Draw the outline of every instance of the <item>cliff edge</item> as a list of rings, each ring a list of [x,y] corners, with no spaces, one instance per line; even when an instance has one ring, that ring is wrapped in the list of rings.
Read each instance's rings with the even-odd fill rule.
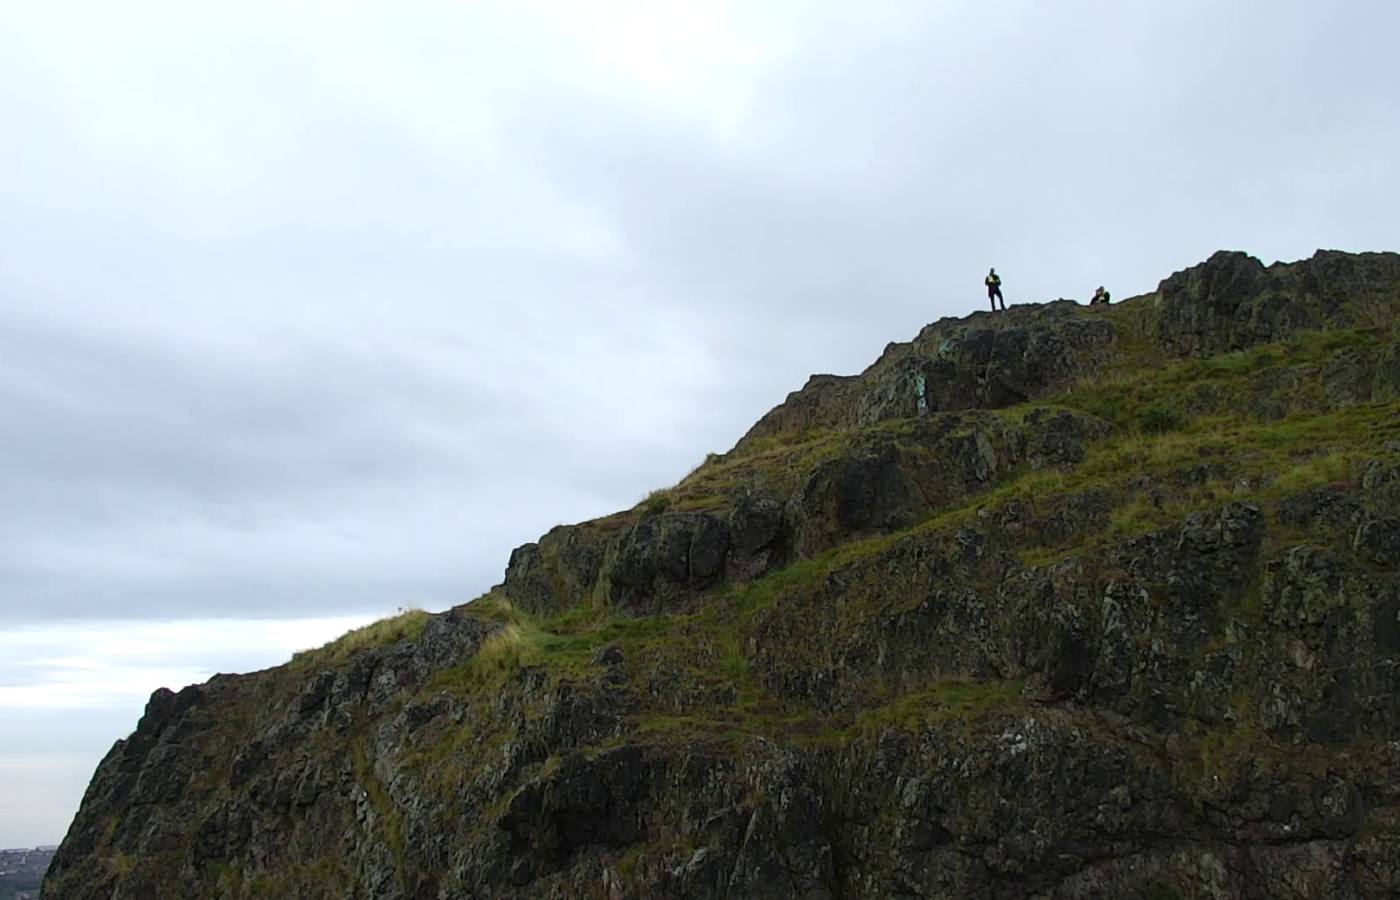
[[[1060,301],[935,322],[855,376],[815,376],[724,453],[627,512],[554,530],[512,553],[502,585],[441,615],[413,613],[366,628],[277,668],[154,694],[136,730],[103,760],[43,886],[46,900],[185,898],[921,898],[1374,898],[1400,896],[1400,255],[1321,252],[1306,261],[1268,266],[1242,253],[1222,253],[1163,280],[1155,292],[1105,308]]]

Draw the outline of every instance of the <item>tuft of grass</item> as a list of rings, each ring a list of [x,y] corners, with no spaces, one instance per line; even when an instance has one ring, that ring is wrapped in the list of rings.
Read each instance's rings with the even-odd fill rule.
[[[592,656],[605,644],[618,640],[633,643],[669,633],[677,617],[601,618],[596,610],[576,607],[550,619],[537,620],[498,598],[492,598],[484,610],[489,613],[490,620],[504,623],[504,627],[486,639],[471,659],[461,665],[441,672],[430,681],[426,689],[429,694],[438,690],[473,691],[498,688],[526,668],[541,667],[557,678],[583,678],[592,670]]]
[[[523,615],[506,595],[496,589],[492,590],[465,605],[462,609],[471,616],[481,621],[492,622],[514,622],[519,620]]]
[[[860,432],[845,432],[818,430],[797,435],[769,436],[753,444],[721,456],[712,455],[669,492],[675,508],[690,511],[715,510],[728,505],[736,495],[748,490],[786,495],[821,462],[841,453]]]
[[[1319,487],[1349,485],[1354,483],[1364,454],[1351,450],[1338,450],[1326,449],[1317,455],[1280,470],[1271,487],[1271,493],[1278,496],[1286,496],[1296,494]]]
[[[939,679],[923,689],[906,693],[881,706],[867,709],[858,715],[855,722],[842,737],[876,737],[889,728],[915,732],[934,724],[951,720],[970,721],[989,715],[1019,709],[1022,705],[1023,682],[1019,680],[995,681],[975,681],[955,678]]]
[[[1189,417],[1166,401],[1158,400],[1144,407],[1137,415],[1137,423],[1142,430],[1151,434],[1160,434],[1179,430],[1185,427],[1189,421]]]
[[[671,507],[673,502],[671,492],[667,489],[660,489],[652,492],[639,504],[639,508],[643,515],[658,515]]]
[[[484,685],[497,683],[525,666],[537,664],[542,657],[541,640],[542,634],[537,626],[530,624],[510,623],[483,643],[468,665],[467,674],[476,682]]]
[[[349,632],[320,648],[296,652],[291,662],[292,668],[331,667],[342,664],[354,656],[367,650],[397,643],[406,640],[415,640],[420,637],[431,615],[420,609],[412,608],[396,616],[380,620]]]

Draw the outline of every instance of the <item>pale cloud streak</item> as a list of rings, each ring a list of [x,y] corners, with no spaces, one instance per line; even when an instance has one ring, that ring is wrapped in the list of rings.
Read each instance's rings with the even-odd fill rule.
[[[376,618],[362,614],[330,617],[259,619],[183,619],[160,621],[104,620],[23,626],[0,633],[0,712],[16,710],[123,710],[133,722],[152,691],[161,686],[175,690],[206,680],[218,672],[258,668],[285,663],[294,652],[320,646]]]

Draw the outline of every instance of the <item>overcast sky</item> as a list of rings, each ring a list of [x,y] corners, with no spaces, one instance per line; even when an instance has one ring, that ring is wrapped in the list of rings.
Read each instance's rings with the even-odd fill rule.
[[[723,448],[813,371],[854,372],[934,318],[981,308],[985,268],[997,265],[1011,303],[1087,295],[1101,282],[1124,298],[1223,247],[1291,260],[1320,248],[1400,249],[1398,5],[1388,1],[826,3],[809,0],[411,2],[33,2],[0,6],[0,610],[0,776],[32,785],[24,802],[0,782],[0,845],[58,841],[97,758],[132,725],[149,690],[268,663],[401,605],[445,608],[498,582],[510,549],[553,526],[626,507]]]

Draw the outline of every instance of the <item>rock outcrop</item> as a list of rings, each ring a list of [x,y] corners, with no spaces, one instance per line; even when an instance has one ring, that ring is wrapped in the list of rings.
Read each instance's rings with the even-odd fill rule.
[[[1308,261],[1268,266],[1226,252],[1164,280],[1156,293],[1102,309],[1062,301],[935,323],[855,377],[816,376],[726,452],[630,511],[554,530],[512,553],[502,586],[449,612],[390,620],[273,669],[154,695],[136,730],[103,761],[44,884],[48,900],[179,898],[859,898],[1376,898],[1400,896],[1400,256],[1321,252]]]
[[[1205,263],[1174,274],[1160,284],[1156,297],[1158,334],[1163,345],[1180,354],[1206,356],[1280,340],[1306,329],[1349,327],[1370,324],[1393,300],[1393,286],[1400,277],[1400,257],[1392,253],[1352,254],[1321,250],[1309,260],[1267,267],[1242,252],[1218,252]]]

